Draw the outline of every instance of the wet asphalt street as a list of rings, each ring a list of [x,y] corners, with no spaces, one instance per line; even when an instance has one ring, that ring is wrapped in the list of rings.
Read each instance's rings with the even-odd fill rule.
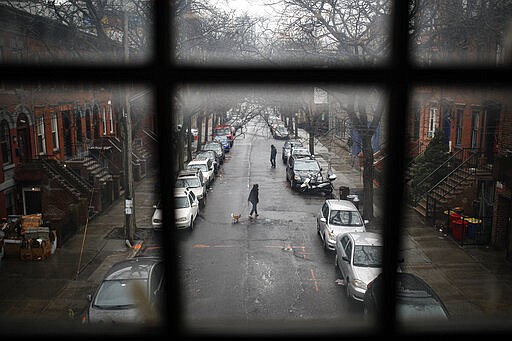
[[[188,328],[203,331],[241,332],[267,325],[286,332],[281,326],[283,320],[298,331],[311,330],[310,326],[358,325],[362,316],[360,307],[347,301],[334,268],[334,256],[322,250],[320,239],[316,232],[316,216],[323,201],[322,197],[306,197],[291,191],[285,179],[285,168],[280,159],[282,142],[272,139],[265,128],[253,123],[245,137],[238,138],[210,192],[206,206],[200,213],[193,232],[182,231],[178,232],[180,293],[183,302],[182,317]],[[36,328],[23,330],[24,324],[40,321],[53,332],[57,325],[78,326],[87,303],[86,295],[93,292],[112,263],[135,254],[125,244],[122,231],[124,223],[124,200],[119,200],[104,213],[91,220],[88,226],[68,240],[48,259],[41,261],[22,261],[16,258],[3,258],[0,273],[0,327],[3,333],[36,332]],[[404,257],[403,270],[417,274],[430,284],[442,298],[451,314],[450,326],[465,325],[484,319],[491,322],[510,321],[512,314],[512,266],[505,258],[505,253],[485,246],[461,247],[450,237],[425,224],[412,209],[406,208],[401,251]],[[152,205],[157,199],[154,191],[156,175],[150,174],[134,185],[138,237],[153,242],[150,221]],[[361,187],[360,171],[340,158],[333,160],[333,168],[338,177],[334,186]],[[259,218],[248,220],[247,196],[253,183],[260,184]],[[323,167],[327,168],[327,148],[318,143],[315,152]],[[278,149],[277,168],[270,168],[269,153],[272,142]],[[374,229],[379,229],[380,203],[376,200]],[[232,225],[230,213],[243,213],[240,223]],[[335,148],[334,153],[338,157],[343,153]],[[306,133],[300,131],[300,137],[304,139]]]

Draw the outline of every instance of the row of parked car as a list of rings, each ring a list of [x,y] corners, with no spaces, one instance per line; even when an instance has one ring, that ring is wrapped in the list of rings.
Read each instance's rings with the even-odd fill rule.
[[[383,242],[381,233],[367,231],[368,220],[364,220],[359,210],[357,195],[341,199],[336,199],[331,196],[325,200],[317,215],[317,231],[325,251],[335,253],[334,264],[345,288],[347,297],[364,305],[365,316],[369,316],[377,313],[381,299],[382,283],[382,258]],[[419,277],[413,274],[403,272],[397,266],[397,281],[396,292],[398,317],[405,320],[418,319],[448,319],[449,314],[441,299],[429,285]],[[282,160],[286,167],[286,180],[290,182],[290,187],[294,190],[303,188],[305,182],[321,183],[324,179],[320,164],[303,144],[296,140],[287,140],[282,147]]]
[[[226,153],[228,153],[232,147],[234,142],[234,131],[232,127],[228,125],[220,125],[215,127],[211,141],[206,141],[202,146],[200,151],[196,153],[193,159],[186,164],[183,170],[179,171],[174,187],[175,219],[175,227],[179,229],[188,228],[191,232],[194,228],[194,224],[200,209],[206,205],[207,198],[209,190],[213,184],[222,164],[224,163]],[[163,218],[161,204],[157,202],[151,221],[152,227],[156,229],[162,228]]]

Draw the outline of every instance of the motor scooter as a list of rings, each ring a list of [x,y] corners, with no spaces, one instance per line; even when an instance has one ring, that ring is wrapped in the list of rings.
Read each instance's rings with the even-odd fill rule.
[[[332,195],[334,188],[332,183],[336,178],[336,174],[331,174],[328,178],[328,180],[317,183],[311,184],[311,178],[306,178],[299,188],[300,192],[308,194],[319,194]]]

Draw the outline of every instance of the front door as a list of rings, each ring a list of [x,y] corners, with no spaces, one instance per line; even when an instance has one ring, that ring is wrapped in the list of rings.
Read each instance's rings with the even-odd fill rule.
[[[30,188],[23,188],[23,210],[25,215],[33,214],[38,213],[42,213],[41,200],[41,192],[39,188],[34,187]]]

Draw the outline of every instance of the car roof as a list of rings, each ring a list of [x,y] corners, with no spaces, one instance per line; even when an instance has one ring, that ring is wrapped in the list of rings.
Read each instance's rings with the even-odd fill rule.
[[[191,160],[188,164],[188,165],[195,164],[200,164],[209,163],[207,162],[212,160],[207,159],[197,159],[195,160]]]
[[[295,145],[300,144],[302,147],[303,145],[301,141],[293,140],[289,140],[285,142],[285,146],[288,145]]]
[[[359,211],[356,207],[352,202],[348,200],[336,199],[327,199],[326,202],[332,210],[336,210],[355,211]]]
[[[196,177],[200,176],[200,171],[202,174],[202,171],[200,169],[196,168],[193,168],[189,169],[181,170],[178,174],[179,179],[180,178],[187,177]]]
[[[293,148],[292,151],[292,155],[293,153],[302,152],[307,152],[305,153],[310,154],[309,149],[305,147],[299,147],[297,148]]]
[[[383,245],[382,234],[373,232],[347,232],[346,235],[350,235],[354,241],[355,246],[356,245],[366,245],[381,246]]]
[[[135,257],[133,258],[127,259],[114,264],[107,272],[105,276],[105,280],[135,279],[143,279],[148,278],[152,268],[158,263],[163,261],[157,257]]]

